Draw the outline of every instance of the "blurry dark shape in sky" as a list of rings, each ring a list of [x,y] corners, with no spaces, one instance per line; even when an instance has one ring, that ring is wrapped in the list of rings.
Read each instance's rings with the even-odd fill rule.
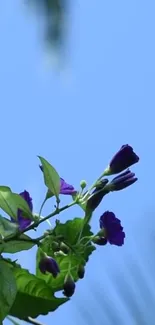
[[[28,0],[29,5],[30,4],[34,4],[36,8],[38,13],[40,13],[43,18],[43,22],[44,26],[43,25],[44,33],[44,37],[47,44],[48,45],[56,49],[57,51],[63,44],[63,43],[65,36],[65,25],[67,1],[69,0]]]

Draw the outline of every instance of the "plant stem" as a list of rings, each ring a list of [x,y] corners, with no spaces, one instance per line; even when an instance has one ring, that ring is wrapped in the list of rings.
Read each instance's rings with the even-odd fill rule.
[[[84,203],[85,199],[86,201],[89,196],[91,191],[102,178],[103,177],[105,176],[105,172],[103,172],[97,180],[93,183],[85,194],[82,198],[81,202]]]
[[[40,208],[39,214],[39,218],[40,220],[41,213],[45,203],[46,203],[47,198],[45,198]]]
[[[77,201],[74,201],[69,204],[61,208],[56,208],[56,210],[50,214],[40,220],[35,222],[31,225],[21,232],[22,233],[24,233],[30,230],[32,230],[37,227],[42,223],[50,218],[55,216],[56,215],[57,215],[63,211],[71,207],[76,204],[77,204]]]
[[[26,321],[28,323],[35,325],[45,325],[43,323],[39,322],[36,320],[30,317],[28,317],[23,320]]]
[[[3,242],[8,242],[12,240],[19,240],[27,242],[32,242],[37,245],[38,245],[40,240],[44,239],[47,235],[45,235],[45,234],[35,239],[32,239],[28,240],[23,238],[19,238],[21,234],[22,234],[30,230],[32,230],[39,226],[41,223],[56,215],[57,215],[63,211],[77,204],[77,199],[69,204],[61,208],[56,208],[56,210],[52,213],[41,219],[35,222],[25,229],[12,236],[10,236],[7,238],[3,239]]]

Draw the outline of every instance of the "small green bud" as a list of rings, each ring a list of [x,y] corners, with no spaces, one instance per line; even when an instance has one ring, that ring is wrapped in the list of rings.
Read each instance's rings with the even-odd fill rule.
[[[80,185],[80,186],[82,189],[83,190],[87,185],[87,184],[85,180],[81,180]]]
[[[68,246],[62,242],[60,245],[60,250],[64,252],[66,254],[68,254],[70,250]]]
[[[33,221],[35,222],[39,222],[39,216],[37,215],[33,215]]]
[[[101,237],[105,237],[106,233],[105,235],[105,231],[103,227],[97,234],[97,236]]]
[[[68,255],[64,253],[64,252],[60,250],[56,252],[54,252],[54,255],[60,257],[58,256],[62,257],[60,256],[64,256]]]
[[[55,252],[60,250],[60,246],[59,243],[58,243],[54,241],[52,243],[52,250]]]
[[[103,246],[107,244],[107,239],[103,237],[95,236],[92,240],[92,242],[100,246]]]

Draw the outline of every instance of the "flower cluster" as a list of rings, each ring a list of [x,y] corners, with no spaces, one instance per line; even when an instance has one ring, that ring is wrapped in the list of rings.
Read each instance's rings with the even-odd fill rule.
[[[132,147],[128,145],[123,145],[119,151],[114,156],[102,175],[94,185],[92,194],[88,192],[79,194],[72,185],[68,184],[64,179],[60,178],[60,194],[67,195],[81,195],[79,199],[83,200],[86,196],[86,215],[93,212],[101,202],[104,196],[110,192],[122,190],[136,182],[137,178],[134,173],[130,171],[129,167],[138,162],[139,158],[134,152]],[[98,245],[106,245],[108,242],[112,245],[121,246],[124,244],[125,234],[120,220],[116,217],[114,213],[110,211],[106,211],[100,216],[99,220],[100,230],[96,235],[91,238],[92,242]],[[39,264],[39,269],[43,274],[50,273],[55,279],[61,271],[59,266],[54,258],[43,252],[42,253]],[[65,296],[70,297],[72,296],[75,290],[75,282],[69,270],[65,276],[64,283],[63,292]],[[19,226],[19,230],[22,231],[30,225],[32,221],[24,216],[22,210],[18,209],[17,214],[17,221]],[[33,211],[32,199],[26,190],[19,195],[27,202],[31,212]],[[68,248],[62,241],[59,245],[53,241],[53,245],[56,244],[55,251],[61,251],[68,255]],[[84,276],[85,270],[83,265],[80,265],[77,273],[78,277],[82,279]],[[103,177],[119,173],[121,173],[110,181]],[[82,180],[81,185],[82,191],[86,186],[86,182]],[[43,168],[41,165],[40,168],[43,172]],[[14,219],[10,219],[14,222]]]
[[[113,191],[118,191],[124,189],[137,181],[137,178],[134,173],[130,171],[129,167],[139,161],[139,157],[135,154],[132,147],[128,145],[123,145],[119,151],[115,155],[112,159],[109,165],[104,172],[103,175],[106,176],[119,173],[125,171],[114,178],[109,184],[108,179],[103,179],[98,183],[89,199],[87,203],[87,211],[94,211],[100,203],[105,195]],[[124,244],[125,233],[122,226],[120,221],[113,212],[105,211],[100,218],[100,228],[105,231],[100,232],[101,236],[94,236],[93,242],[99,245],[104,245],[108,242],[115,245],[120,246]]]

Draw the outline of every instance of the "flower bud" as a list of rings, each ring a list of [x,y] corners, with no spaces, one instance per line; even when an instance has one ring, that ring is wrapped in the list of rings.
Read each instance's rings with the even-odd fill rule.
[[[120,149],[114,156],[110,162],[110,163],[107,169],[105,170],[104,175],[110,175],[119,173],[123,171],[139,161],[139,158],[133,150],[133,149],[130,145],[126,144],[127,145],[123,145]]]
[[[60,257],[68,255],[66,254],[61,250],[54,252],[54,255]]]
[[[78,275],[78,276],[81,280],[82,279],[84,278],[85,270],[85,269],[83,265],[80,265],[78,269],[78,273],[77,271]]]
[[[56,278],[58,274],[59,272],[60,274],[60,270],[59,267],[57,263],[54,259],[43,252],[42,252],[41,256],[42,255],[39,263],[39,267],[40,271],[44,274],[46,274],[46,272],[48,272],[52,274],[54,278]]]
[[[65,278],[64,283],[63,289],[64,289],[63,293],[66,297],[70,297],[74,294],[75,288],[75,283],[73,277],[72,278],[71,274],[67,274]]]
[[[81,189],[83,190],[87,185],[86,181],[85,180],[81,180],[80,185]]]
[[[103,246],[107,244],[107,239],[103,237],[95,236],[92,240],[92,242],[98,245]]]
[[[68,254],[70,250],[68,246],[62,242],[61,241],[60,247],[61,251],[62,251],[66,254]]]
[[[55,253],[56,252],[60,250],[60,244],[54,241],[52,243],[52,249]]]
[[[103,227],[96,235],[97,236],[101,237],[105,237],[105,231]]]
[[[101,202],[103,198],[109,191],[106,187],[105,187],[108,182],[108,179],[103,179],[97,186],[90,197],[87,202],[86,211],[90,211],[93,212],[98,206]]]
[[[134,173],[132,173],[128,168],[126,171],[120,174],[111,181],[107,187],[111,190],[109,191],[118,191],[123,189],[133,184],[137,181],[137,176],[136,178]]]

